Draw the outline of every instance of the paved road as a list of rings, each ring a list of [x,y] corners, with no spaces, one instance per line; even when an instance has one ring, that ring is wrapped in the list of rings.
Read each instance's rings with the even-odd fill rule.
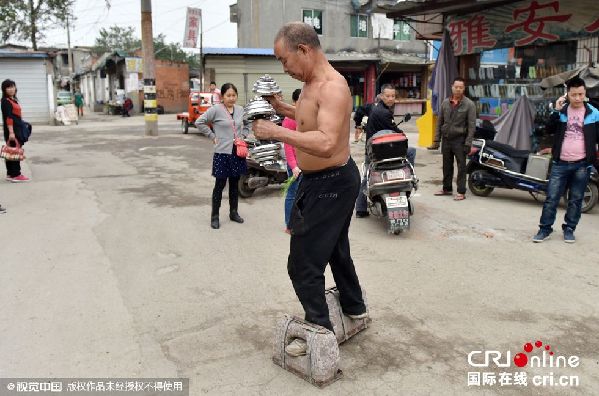
[[[19,186],[0,181],[0,200],[10,211],[0,218],[2,281],[0,292],[3,316],[0,326],[0,377],[126,377],[179,376],[191,378],[192,394],[314,394],[314,387],[271,364],[273,323],[285,313],[302,313],[285,271],[289,237],[283,233],[283,203],[278,188],[267,188],[239,205],[246,224],[240,225],[224,220],[219,231],[209,229],[211,147],[208,140],[196,134],[181,135],[172,114],[160,117],[160,137],[143,137],[143,119],[95,116],[72,127],[37,127],[27,150],[26,172],[33,181]],[[529,386],[467,386],[468,371],[500,372],[505,369],[468,367],[467,355],[476,349],[520,352],[524,343],[539,340],[550,344],[557,355],[579,355],[581,366],[568,369],[537,369],[540,374],[567,374],[581,377],[576,394],[595,394],[599,386],[599,314],[599,254],[597,250],[599,209],[583,216],[574,246],[563,243],[559,234],[545,244],[531,244],[542,207],[524,192],[496,191],[488,199],[469,195],[463,203],[432,195],[441,185],[441,154],[419,149],[417,160],[421,187],[414,199],[416,210],[412,230],[399,236],[386,235],[383,223],[373,218],[355,220],[350,230],[353,257],[371,306],[372,327],[340,347],[345,377],[319,393],[326,394],[523,394],[556,395],[573,393],[574,388],[534,387],[530,382],[533,369],[528,368]],[[362,159],[363,146],[351,144],[357,163]]]

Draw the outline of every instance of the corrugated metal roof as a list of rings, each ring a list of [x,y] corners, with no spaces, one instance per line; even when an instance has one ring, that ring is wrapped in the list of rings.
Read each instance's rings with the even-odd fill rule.
[[[271,48],[203,48],[203,55],[242,55],[265,56],[274,56],[274,50]]]
[[[0,48],[0,57],[7,58],[47,58],[49,54],[42,52],[29,51],[9,50],[11,49]]]
[[[389,63],[411,65],[419,65],[429,63],[425,58],[408,54],[400,54],[382,50],[375,53],[371,53],[349,52],[345,51],[332,54],[326,54],[327,58],[330,62],[374,62]]]

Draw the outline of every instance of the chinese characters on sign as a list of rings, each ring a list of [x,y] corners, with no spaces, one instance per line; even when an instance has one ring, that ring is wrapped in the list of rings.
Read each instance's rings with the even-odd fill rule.
[[[183,43],[183,48],[197,48],[197,39],[199,38],[201,31],[201,9],[187,7],[187,15]]]
[[[303,22],[314,27],[317,34],[322,35],[323,31],[323,24],[322,22],[323,12],[320,10],[305,9],[303,12]]]
[[[595,21],[586,27],[585,28],[586,31],[590,33],[593,33],[599,30],[599,19],[598,17]]]
[[[467,46],[467,50],[465,53],[471,53],[476,49],[485,49],[494,48],[497,42],[489,35],[489,24],[486,20],[485,16],[477,15],[467,20],[460,20],[449,24],[450,34],[454,47],[454,53],[459,54],[464,53],[463,42],[464,36],[465,35]]]
[[[555,1],[541,5],[536,1],[532,1],[529,7],[520,8],[513,11],[513,17],[514,21],[520,21],[519,17],[523,14],[527,14],[526,20],[512,24],[506,27],[505,32],[508,33],[520,28],[527,34],[527,36],[515,42],[516,46],[524,46],[532,43],[540,38],[550,41],[555,41],[559,39],[559,35],[549,33],[545,32],[545,27],[547,22],[566,22],[571,18],[572,14],[562,15],[558,15],[560,6],[559,1]],[[541,17],[536,16],[536,12],[543,9],[552,9],[556,15]]]
[[[494,48],[507,48],[515,46],[524,46],[561,40],[584,37],[599,30],[599,3],[595,0],[579,0],[575,2],[560,0],[547,1],[539,0],[518,2],[494,8],[475,14],[450,18],[447,26],[452,40],[455,55],[464,55]]]

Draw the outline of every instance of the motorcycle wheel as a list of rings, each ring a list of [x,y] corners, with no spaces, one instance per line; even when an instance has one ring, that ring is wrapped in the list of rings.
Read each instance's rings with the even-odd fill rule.
[[[585,189],[583,201],[582,206],[582,212],[585,213],[589,212],[596,204],[599,198],[599,192],[596,184],[592,182],[588,182]]]
[[[474,171],[469,175],[468,180],[468,186],[470,190],[474,195],[478,196],[485,197],[490,195],[494,189],[493,187],[483,186],[477,185],[473,180],[473,176],[476,174],[485,174],[488,172],[479,169]]]
[[[189,125],[187,121],[188,120],[183,119],[181,125],[181,129],[183,134],[188,134]]]
[[[254,194],[255,190],[248,187],[248,180],[249,176],[247,175],[242,175],[239,180],[238,185],[238,189],[239,195],[243,198],[248,198],[252,196]]]

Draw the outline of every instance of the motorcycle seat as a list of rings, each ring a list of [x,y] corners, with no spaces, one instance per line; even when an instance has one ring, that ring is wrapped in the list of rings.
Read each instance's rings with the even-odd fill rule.
[[[486,141],[486,146],[487,146],[503,153],[513,158],[518,159],[528,159],[528,157],[532,152],[528,150],[517,150],[511,146],[505,144],[490,140]]]
[[[371,144],[376,144],[392,142],[397,142],[406,141],[407,137],[405,135],[397,133],[393,133],[395,134],[387,134],[380,136],[373,136],[372,139]]]

